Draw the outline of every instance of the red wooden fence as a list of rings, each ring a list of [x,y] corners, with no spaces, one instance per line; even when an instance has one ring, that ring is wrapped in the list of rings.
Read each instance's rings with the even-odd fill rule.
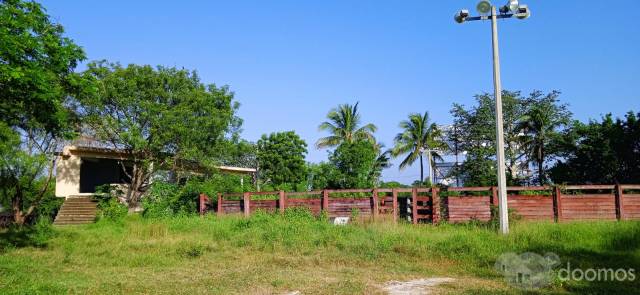
[[[492,206],[497,206],[498,192],[497,187],[463,187],[446,189],[432,188],[359,189],[310,191],[311,192],[250,192],[230,194],[218,194],[215,206],[208,196],[200,194],[200,214],[213,210],[219,214],[241,214],[248,216],[257,210],[272,212],[283,212],[287,208],[303,207],[308,209],[314,214],[319,214],[324,211],[329,217],[348,216],[355,214],[361,217],[376,219],[382,216],[389,216],[396,222],[401,215],[400,203],[406,206],[413,224],[424,222],[437,223],[443,220],[453,223],[467,222],[472,220],[489,221],[492,217]],[[526,220],[570,221],[577,220],[627,220],[640,219],[640,185],[575,185],[560,187],[541,186],[533,187],[507,187],[507,198],[509,210]]]

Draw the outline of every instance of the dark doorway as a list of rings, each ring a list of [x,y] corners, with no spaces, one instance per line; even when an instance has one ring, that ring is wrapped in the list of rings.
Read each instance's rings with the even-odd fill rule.
[[[127,175],[123,172],[121,162],[114,159],[92,158],[82,158],[80,170],[80,193],[94,193],[97,186],[106,184],[127,183],[128,179]]]

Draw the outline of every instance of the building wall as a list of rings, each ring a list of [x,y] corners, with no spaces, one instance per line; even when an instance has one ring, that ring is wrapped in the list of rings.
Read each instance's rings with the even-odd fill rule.
[[[56,163],[56,180],[55,195],[58,197],[66,197],[72,195],[76,195],[79,193],[80,183],[80,176],[81,156],[74,154],[66,156],[58,156]]]

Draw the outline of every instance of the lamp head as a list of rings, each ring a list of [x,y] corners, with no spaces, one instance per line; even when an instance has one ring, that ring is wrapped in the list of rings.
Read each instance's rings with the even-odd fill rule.
[[[469,11],[465,9],[462,10],[455,14],[454,19],[457,23],[463,23],[469,15]]]
[[[506,6],[512,13],[516,13],[518,8],[519,8],[519,1],[517,0],[509,0]]]
[[[520,5],[514,14],[518,19],[525,19],[529,17],[530,17],[530,10],[529,10],[527,5]]]
[[[481,14],[487,14],[491,12],[491,4],[489,1],[485,0],[478,2],[476,9]]]

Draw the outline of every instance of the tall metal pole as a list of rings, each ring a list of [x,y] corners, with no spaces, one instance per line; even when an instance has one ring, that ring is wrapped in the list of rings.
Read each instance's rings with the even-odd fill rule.
[[[509,230],[507,200],[505,165],[503,123],[502,105],[501,90],[500,71],[499,54],[498,41],[497,18],[496,7],[492,6],[491,11],[492,33],[493,57],[494,88],[496,119],[496,143],[497,165],[498,190],[499,196],[499,213],[500,229],[503,234],[508,234]]]

